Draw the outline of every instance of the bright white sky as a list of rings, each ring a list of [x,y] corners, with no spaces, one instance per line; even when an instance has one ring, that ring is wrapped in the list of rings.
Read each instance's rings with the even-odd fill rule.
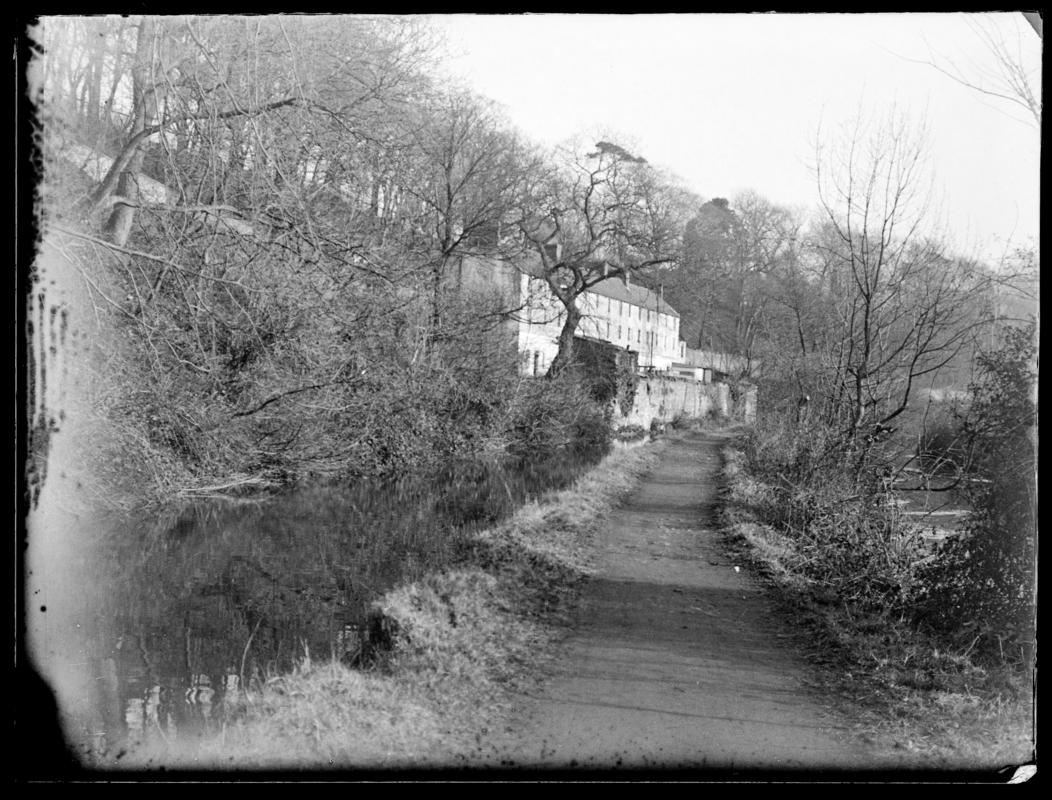
[[[861,101],[869,113],[894,105],[927,122],[935,182],[945,227],[959,253],[997,259],[1006,243],[1038,243],[1040,132],[1027,112],[959,85],[930,66],[906,60],[952,59],[971,75],[992,67],[991,56],[968,22],[993,23],[1033,69],[1039,97],[1041,40],[1021,15],[897,14],[492,15],[448,15],[435,17],[453,55],[447,67],[469,86],[503,105],[512,122],[536,142],[553,145],[576,134],[600,130],[621,132],[626,147],[680,176],[689,187],[708,199],[752,189],[776,202],[811,209],[817,204],[812,171],[814,135],[820,121],[826,130],[855,116]]]

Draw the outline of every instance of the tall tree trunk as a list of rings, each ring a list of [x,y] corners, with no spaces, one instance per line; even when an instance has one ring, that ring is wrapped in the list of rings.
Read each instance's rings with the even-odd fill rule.
[[[134,114],[128,147],[135,148],[121,173],[117,183],[118,194],[127,199],[128,203],[119,203],[115,205],[105,226],[105,231],[114,243],[124,246],[129,238],[139,199],[137,177],[142,168],[144,139],[139,137],[150,123],[155,109],[154,98],[155,92],[152,79],[152,54],[155,22],[144,16],[140,23],[137,39],[135,58],[132,69]]]
[[[560,333],[558,341],[558,351],[546,375],[553,378],[558,376],[573,362],[574,354],[574,338],[577,327],[582,317],[581,313],[572,302],[569,306],[564,304],[566,315]]]
[[[442,320],[442,312],[441,308],[442,300],[442,284],[446,257],[442,255],[435,263],[432,269],[432,305],[431,326],[432,336],[438,333]]]

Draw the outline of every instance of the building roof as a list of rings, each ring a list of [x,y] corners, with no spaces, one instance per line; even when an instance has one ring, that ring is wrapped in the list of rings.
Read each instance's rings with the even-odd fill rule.
[[[585,291],[633,305],[679,318],[680,314],[662,298],[661,293],[630,280],[628,286],[620,276],[611,276],[590,287]],[[525,273],[536,278],[544,278],[545,274],[539,259],[533,258],[527,260],[518,267]]]

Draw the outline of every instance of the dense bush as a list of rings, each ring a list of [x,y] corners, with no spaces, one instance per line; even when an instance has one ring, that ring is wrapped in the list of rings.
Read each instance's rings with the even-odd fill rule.
[[[746,443],[750,471],[761,479],[790,486],[818,484],[827,472],[838,473],[838,465],[835,460],[837,454],[836,443],[829,429],[820,424],[798,424],[782,415],[770,414],[762,417],[748,432]]]
[[[775,529],[787,551],[781,555],[785,567],[817,589],[818,593],[861,610],[898,613],[910,607],[918,588],[917,566],[923,555],[920,541],[896,506],[890,504],[878,484],[856,482],[849,464],[850,454],[839,448],[833,435],[821,425],[798,422],[771,414],[762,419],[744,438],[747,472],[764,487],[749,499],[760,519]]]
[[[948,540],[933,552],[926,551],[903,515],[887,501],[882,483],[858,478],[851,453],[828,430],[805,421],[769,414],[744,440],[749,474],[765,487],[749,499],[762,520],[776,529],[786,550],[780,554],[782,565],[823,593],[857,609],[904,614],[950,645],[999,658],[1033,655],[1036,551],[1036,403],[1033,395],[1036,349],[1031,326],[1008,330],[1003,348],[978,357],[979,376],[971,388],[972,399],[967,413],[945,410],[926,422],[917,453],[928,472],[962,475],[972,510],[961,536]]]
[[[447,296],[440,330],[421,325],[427,306],[405,290],[372,289],[368,296],[317,298],[309,311],[302,297],[281,290],[281,279],[261,269],[252,277],[272,295],[252,318],[193,316],[180,298],[163,294],[150,309],[120,308],[87,299],[74,325],[82,345],[76,354],[83,369],[76,426],[81,464],[71,465],[96,498],[121,506],[166,501],[179,494],[251,491],[309,479],[394,475],[447,462],[505,454],[532,455],[564,448],[602,448],[609,439],[609,426],[601,409],[575,381],[525,381],[519,377],[507,327],[482,298]],[[110,298],[128,293],[120,264],[67,242],[69,251],[92,269],[98,289]],[[276,320],[266,335],[249,334],[251,320]]]
[[[589,396],[555,382],[534,387],[520,382],[508,316],[518,301],[518,284],[496,269],[535,249],[510,226],[499,236],[502,220],[537,213],[530,186],[554,164],[524,141],[489,101],[433,79],[431,30],[423,20],[345,17],[287,25],[276,19],[257,19],[246,50],[244,20],[211,18],[195,21],[147,16],[125,19],[48,19],[34,33],[41,46],[33,68],[42,165],[39,214],[56,267],[77,285],[74,331],[91,351],[83,357],[95,365],[80,415],[82,473],[96,483],[96,494],[122,505],[171,499],[175,495],[246,491],[308,479],[391,475],[456,460],[543,449],[600,447],[609,436],[603,413]],[[45,468],[50,421],[38,402],[33,449],[36,475]],[[134,108],[118,111],[105,104],[103,84],[126,87]],[[41,279],[39,322],[66,306]],[[58,77],[72,68],[99,90],[81,98]],[[42,355],[58,350],[39,329],[34,344]],[[592,394],[605,403],[616,384]]]
[[[627,416],[633,408],[638,378],[638,363],[636,354],[612,344],[575,336],[573,370],[588,388],[590,396],[602,409],[616,404],[622,415]]]
[[[692,425],[695,421],[684,411],[678,411],[669,424],[673,429],[683,429]]]
[[[855,484],[833,470],[810,473],[813,480],[805,484],[779,483],[753,495],[754,511],[780,534],[789,551],[782,558],[796,575],[818,588],[819,594],[847,603],[860,610],[896,613],[908,607],[917,589],[916,566],[920,558],[920,542],[894,507],[881,503],[879,497],[859,493]]]
[[[509,429],[508,452],[520,456],[544,456],[562,450],[585,453],[605,451],[609,446],[613,433],[608,411],[595,402],[589,386],[569,371],[557,377],[526,380],[514,402]]]
[[[925,574],[916,614],[924,624],[963,645],[975,644],[977,653],[992,656],[1031,659],[1035,642],[1035,554],[1034,539],[1036,528],[1034,482],[1010,481],[991,486],[980,500],[966,527],[962,538],[948,541],[940,550],[932,566]]]
[[[1036,350],[1033,325],[1008,329],[1002,349],[979,356],[980,375],[972,388],[973,404],[965,426],[977,454],[971,465],[973,510],[963,538],[946,544],[926,575],[926,592],[918,611],[926,623],[945,634],[975,642],[978,650],[994,655],[1033,655],[1035,629],[1035,586],[1037,514],[1036,433],[1037,411],[1033,391],[1036,379]]]
[[[614,437],[617,440],[623,442],[632,442],[641,440],[646,438],[648,434],[647,429],[640,425],[627,425],[618,428],[615,432]]]

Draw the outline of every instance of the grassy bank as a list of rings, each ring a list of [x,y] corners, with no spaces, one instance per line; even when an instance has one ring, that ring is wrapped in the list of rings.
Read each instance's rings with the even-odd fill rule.
[[[732,446],[725,448],[723,526],[730,543],[779,589],[795,627],[802,627],[801,644],[816,665],[815,689],[841,705],[846,717],[856,722],[856,733],[874,748],[900,754],[905,765],[952,769],[987,769],[1025,762],[1034,756],[1032,674],[1011,658],[977,658],[974,648],[955,646],[923,629],[889,593],[887,604],[859,602],[852,583],[841,575],[833,576],[836,542],[815,528],[820,525],[841,525],[840,536],[851,536],[851,509],[839,508],[837,518],[817,517],[809,522],[802,537],[774,523],[787,509],[772,509],[773,489],[749,473],[744,453]],[[923,579],[923,572],[911,571],[910,563],[919,553],[898,533],[892,520],[883,544],[900,550],[889,558],[903,582],[897,591],[909,590],[909,580]],[[862,552],[857,542],[851,549]]]
[[[308,653],[293,673],[273,676],[241,693],[235,715],[200,738],[169,738],[161,729],[147,730],[140,745],[94,765],[105,769],[330,769],[453,767],[486,760],[488,734],[507,722],[511,689],[528,684],[551,651],[579,580],[589,572],[589,543],[598,523],[654,463],[658,446],[618,449],[569,488],[527,504],[505,522],[478,534],[457,566],[392,590],[375,603],[376,617],[392,643],[368,670],[354,670]]]

